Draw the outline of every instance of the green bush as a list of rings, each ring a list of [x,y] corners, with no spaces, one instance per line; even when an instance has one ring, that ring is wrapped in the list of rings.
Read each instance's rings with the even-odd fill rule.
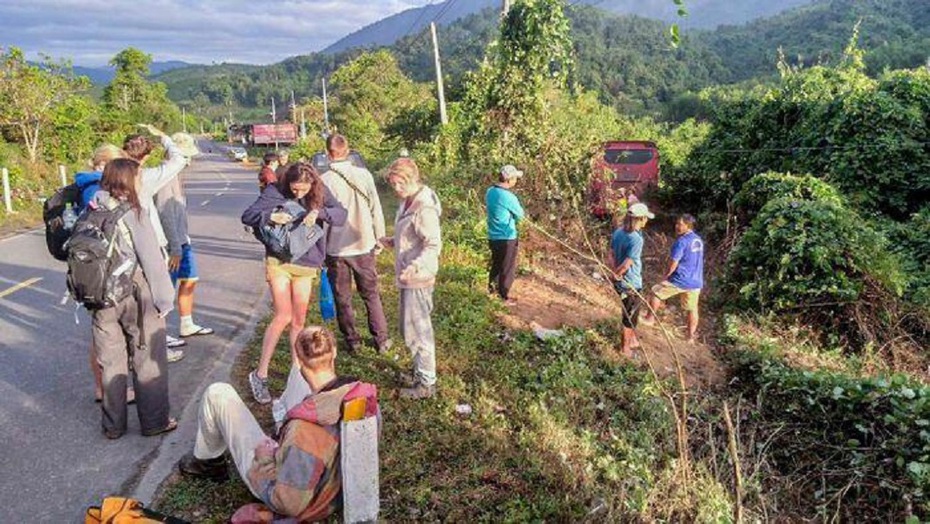
[[[733,383],[754,401],[749,419],[743,423],[744,432],[754,428],[769,436],[764,459],[774,470],[768,485],[780,483],[797,497],[801,506],[829,512],[831,516],[841,508],[841,520],[864,521],[902,521],[909,508],[923,518],[930,516],[930,388],[904,376],[863,378],[827,371],[812,372],[793,368],[758,345],[735,333],[739,330],[728,329],[723,341],[733,349],[729,353],[736,379]],[[734,327],[733,317],[727,317],[726,326]]]
[[[886,239],[874,231],[859,215],[833,200],[805,200],[789,197],[781,197],[770,201],[763,207],[734,250],[727,265],[726,279],[728,288],[736,300],[731,305],[756,311],[782,311],[822,317],[833,322],[834,331],[841,335],[856,335],[845,330],[846,312],[862,298],[865,289],[884,298],[901,295],[905,283],[898,260],[889,250]]]
[[[794,175],[786,173],[767,172],[753,177],[739,190],[734,199],[734,205],[741,214],[746,217],[754,217],[770,200],[786,197],[801,200],[811,200],[828,201],[841,205],[845,202],[839,192],[831,185],[810,175]]]

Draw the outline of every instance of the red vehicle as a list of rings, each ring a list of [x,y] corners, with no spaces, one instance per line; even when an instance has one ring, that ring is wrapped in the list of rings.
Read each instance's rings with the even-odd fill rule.
[[[588,192],[588,203],[590,211],[599,218],[606,218],[610,216],[619,200],[625,197],[628,191],[632,190],[637,196],[641,196],[645,191],[658,185],[659,179],[659,152],[655,143],[647,141],[611,141],[603,144],[599,153],[592,162],[592,174]]]
[[[297,142],[297,128],[295,124],[291,123],[279,123],[277,124],[255,124],[251,126],[251,144],[256,146],[265,145],[290,145]]]

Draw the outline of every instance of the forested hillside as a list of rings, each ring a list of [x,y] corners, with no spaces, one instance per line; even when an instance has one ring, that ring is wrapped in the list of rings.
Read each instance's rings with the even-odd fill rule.
[[[576,82],[586,89],[597,91],[602,100],[629,114],[662,114],[676,99],[709,86],[749,81],[756,82],[774,78],[780,48],[788,64],[808,66],[817,63],[831,63],[845,44],[857,22],[861,22],[860,32],[869,72],[874,75],[886,68],[917,67],[930,57],[930,9],[926,9],[925,0],[826,0],[741,27],[725,27],[712,31],[685,31],[682,45],[676,49],[670,45],[667,23],[626,15],[613,15],[592,7],[577,6],[568,9],[575,49]],[[299,56],[268,67],[219,66],[178,69],[156,78],[166,83],[173,100],[191,102],[202,92],[211,103],[247,107],[267,107],[272,96],[279,100],[289,99],[292,90],[298,98],[319,96],[320,79],[359,54],[358,49],[336,53]],[[455,100],[460,92],[465,73],[475,68],[496,28],[498,10],[491,8],[463,18],[441,30],[440,37],[448,97]],[[432,51],[426,31],[403,38],[390,48],[405,73],[417,81],[429,81],[434,77]],[[700,3],[689,7],[693,16],[703,8]]]

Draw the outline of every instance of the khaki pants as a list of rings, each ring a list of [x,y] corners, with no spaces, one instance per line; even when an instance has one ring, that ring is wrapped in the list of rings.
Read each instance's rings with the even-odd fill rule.
[[[239,395],[231,385],[226,383],[214,383],[207,388],[203,396],[198,421],[198,428],[193,455],[201,460],[219,457],[228,449],[240,475],[255,497],[262,499],[261,494],[248,482],[248,472],[252,465],[256,447],[265,440],[270,438],[264,432]],[[287,387],[281,398],[288,410],[301,402],[310,392],[309,385],[300,374],[298,368],[294,364],[289,375]]]

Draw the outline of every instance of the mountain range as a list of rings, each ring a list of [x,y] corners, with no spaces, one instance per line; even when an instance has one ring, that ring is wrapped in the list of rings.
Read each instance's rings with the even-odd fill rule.
[[[115,69],[111,66],[92,67],[78,66],[73,66],[74,73],[79,76],[85,76],[95,85],[108,84],[113,78],[115,74]],[[161,62],[155,61],[150,64],[150,74],[154,76],[171,70],[196,66],[192,64],[182,61],[165,61]]]

